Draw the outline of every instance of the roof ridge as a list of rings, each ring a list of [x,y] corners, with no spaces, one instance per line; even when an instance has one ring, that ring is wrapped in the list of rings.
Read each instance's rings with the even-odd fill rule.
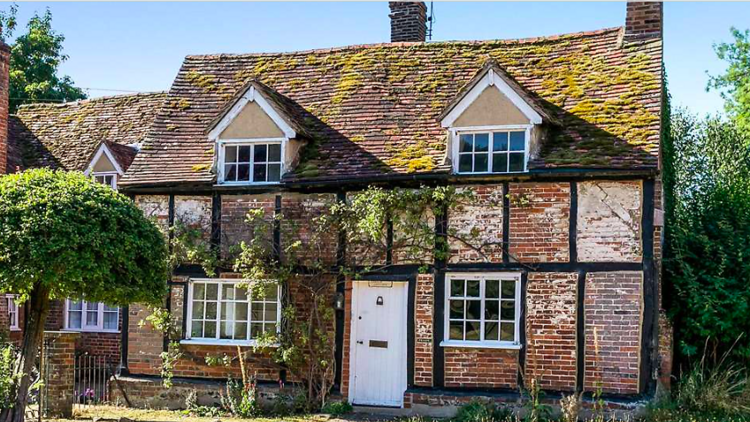
[[[125,94],[121,94],[76,100],[60,103],[49,102],[47,103],[27,103],[19,105],[19,110],[24,109],[47,108],[62,108],[74,105],[88,104],[89,103],[104,102],[111,100],[121,99],[131,97],[145,97],[163,95],[167,95],[169,91],[154,91],[152,92],[141,92]]]
[[[591,37],[620,31],[625,27],[619,26],[593,30],[544,36],[509,39],[465,40],[453,40],[430,42],[388,42],[364,44],[359,44],[344,46],[303,50],[279,52],[249,53],[222,53],[186,55],[185,59],[201,59],[219,57],[261,57],[287,55],[312,54],[317,53],[333,53],[351,50],[365,49],[392,46],[390,47],[404,47],[424,45],[432,46],[464,44],[467,45],[488,43],[511,44],[538,43],[536,42],[555,41],[563,39]]]

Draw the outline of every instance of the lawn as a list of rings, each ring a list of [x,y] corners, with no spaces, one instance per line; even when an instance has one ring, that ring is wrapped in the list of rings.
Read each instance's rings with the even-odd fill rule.
[[[51,421],[62,422],[85,419],[117,420],[124,418],[134,421],[165,422],[214,422],[219,419],[223,422],[273,422],[282,420],[292,422],[334,422],[341,419],[332,418],[327,415],[295,416],[266,418],[262,417],[250,419],[245,419],[229,417],[196,417],[186,415],[180,411],[163,410],[141,409],[122,407],[110,405],[103,405],[99,406],[87,406],[83,408],[76,408],[74,411],[73,419],[55,419]]]

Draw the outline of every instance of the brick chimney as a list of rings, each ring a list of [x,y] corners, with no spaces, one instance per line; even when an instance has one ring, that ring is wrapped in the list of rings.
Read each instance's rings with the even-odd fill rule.
[[[426,39],[427,8],[424,2],[389,2],[390,12],[389,16],[391,24],[391,42],[424,42]]]
[[[661,38],[663,29],[663,4],[661,1],[647,2],[641,2],[627,1],[626,12],[625,32],[624,36],[626,41],[638,39],[655,38]]]
[[[0,40],[0,175],[7,173],[8,151],[8,130],[9,108],[9,76],[10,54],[10,47]]]

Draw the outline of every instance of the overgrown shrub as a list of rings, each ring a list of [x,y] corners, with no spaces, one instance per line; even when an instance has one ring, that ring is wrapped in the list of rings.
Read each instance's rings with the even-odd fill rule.
[[[6,343],[0,343],[0,409],[10,409],[11,404],[15,402],[15,390],[18,377],[14,375],[14,364],[16,357],[16,349],[12,344]]]
[[[338,416],[350,413],[354,410],[350,403],[343,401],[339,402],[328,402],[323,408],[321,412],[329,414],[333,416]]]
[[[514,421],[515,419],[512,411],[507,408],[488,401],[474,400],[467,404],[460,407],[456,415],[453,419],[453,422],[499,422]]]

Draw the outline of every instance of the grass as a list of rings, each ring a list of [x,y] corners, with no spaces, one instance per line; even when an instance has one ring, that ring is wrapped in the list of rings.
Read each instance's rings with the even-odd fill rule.
[[[219,419],[223,422],[273,422],[281,420],[292,422],[321,422],[332,421],[332,419],[326,415],[298,416],[290,416],[281,418],[277,417],[262,417],[247,419],[228,417],[199,417],[189,416],[180,411],[168,410],[140,409],[130,408],[111,405],[98,405],[96,406],[89,406],[82,409],[75,409],[73,419],[54,419],[51,421],[60,422],[64,422],[85,419],[91,420],[95,418],[108,419],[115,419],[126,418],[135,421],[164,422],[214,422]]]

